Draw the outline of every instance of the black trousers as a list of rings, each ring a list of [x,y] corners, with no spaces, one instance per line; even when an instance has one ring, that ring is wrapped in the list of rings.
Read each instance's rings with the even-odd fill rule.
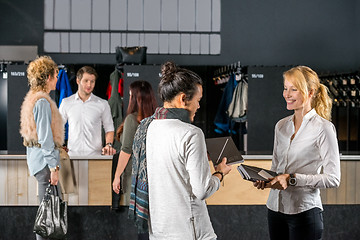
[[[273,211],[268,209],[268,223],[269,229],[270,239],[275,240],[318,240],[322,239],[323,228],[323,221],[322,210],[318,208],[314,208],[298,214],[291,215]]]

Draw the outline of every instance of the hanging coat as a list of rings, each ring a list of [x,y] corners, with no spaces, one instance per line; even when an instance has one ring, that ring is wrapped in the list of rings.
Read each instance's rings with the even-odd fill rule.
[[[229,80],[226,85],[219,105],[218,108],[215,118],[214,123],[217,128],[215,131],[220,133],[224,132],[228,132],[230,129],[230,119],[227,113],[226,113],[230,104],[231,103],[234,91],[238,83],[237,82],[234,74],[231,74]]]

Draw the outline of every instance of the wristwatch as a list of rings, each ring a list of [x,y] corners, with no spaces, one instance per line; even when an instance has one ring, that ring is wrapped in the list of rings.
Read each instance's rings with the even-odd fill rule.
[[[297,182],[297,180],[294,174],[290,174],[290,177],[288,182],[290,186],[296,186]]]
[[[111,143],[106,143],[106,145],[110,146],[108,147],[113,147],[113,144]]]
[[[59,166],[54,167],[56,168],[50,168],[50,171],[53,172],[59,171]]]

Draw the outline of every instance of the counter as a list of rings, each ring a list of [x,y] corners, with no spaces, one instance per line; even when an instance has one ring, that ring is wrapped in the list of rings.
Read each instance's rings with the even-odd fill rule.
[[[75,156],[71,157],[74,168],[77,186],[76,192],[65,196],[70,205],[77,206],[111,206],[111,174],[112,156],[107,156],[99,155],[97,156]],[[16,155],[2,154],[0,157],[0,205],[17,206],[38,205],[37,194],[37,183],[35,178],[29,174],[26,162],[26,155]],[[225,177],[220,189],[206,201],[210,205],[261,205],[265,204],[269,193],[269,189],[263,190],[258,190],[252,186],[252,183],[242,179],[236,168],[237,165],[233,165],[232,171]],[[360,185],[360,155],[341,155],[341,184],[339,188],[335,189],[327,189],[321,190],[322,199],[324,204],[360,204],[360,190],[358,190]],[[270,168],[272,155],[243,155],[246,164],[252,165],[264,168]],[[211,164],[212,172],[214,170]]]

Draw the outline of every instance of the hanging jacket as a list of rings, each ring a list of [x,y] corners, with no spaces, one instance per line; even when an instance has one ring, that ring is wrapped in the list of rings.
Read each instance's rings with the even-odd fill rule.
[[[238,83],[237,82],[234,74],[231,74],[229,80],[226,85],[219,105],[218,108],[215,118],[214,123],[217,128],[215,131],[220,133],[224,132],[228,132],[230,129],[230,119],[227,113],[226,113],[230,104],[231,103],[234,91]]]
[[[113,122],[114,124],[115,134],[117,129],[121,124],[123,120],[123,101],[118,90],[119,82],[122,77],[121,72],[116,69],[115,70],[115,71],[111,73],[110,77],[111,91],[111,95],[108,101],[111,111]],[[114,141],[114,148],[118,151],[120,150],[120,146],[121,146],[120,142],[116,141]]]
[[[72,95],[73,94],[66,71],[64,69],[60,69],[59,71],[57,85],[56,83],[56,88],[59,92],[58,105],[59,108],[63,99]],[[68,123],[66,123],[65,126],[65,140],[69,139],[68,138]]]
[[[59,102],[58,107],[59,107],[63,99],[72,95],[73,94],[68,78],[66,71],[64,69],[60,69],[59,71],[57,84],[56,85],[56,89],[59,90]]]
[[[228,108],[227,113],[231,120],[235,121],[236,122],[242,122],[246,121],[246,114],[248,102],[248,83],[244,80],[240,80],[234,91],[232,98],[232,100]]]

